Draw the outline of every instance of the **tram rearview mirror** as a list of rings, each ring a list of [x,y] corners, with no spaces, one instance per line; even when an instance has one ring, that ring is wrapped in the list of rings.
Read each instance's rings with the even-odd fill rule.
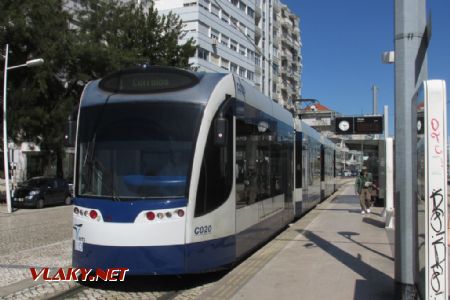
[[[225,147],[227,143],[227,139],[228,123],[227,119],[226,119],[222,117],[219,117],[215,120],[214,125],[214,144],[217,146],[221,147]]]

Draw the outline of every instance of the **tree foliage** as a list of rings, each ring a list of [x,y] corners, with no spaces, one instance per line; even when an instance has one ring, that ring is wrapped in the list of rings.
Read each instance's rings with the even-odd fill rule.
[[[61,75],[72,52],[72,47],[71,33],[68,26],[69,17],[68,13],[62,10],[62,2],[58,0],[37,0],[31,1],[1,0],[0,5],[0,43],[4,55],[4,45],[9,43],[9,66],[19,65],[30,59],[39,57],[44,59],[45,64],[35,68],[21,68],[8,71],[8,95],[7,99],[8,113],[8,135],[17,143],[24,141],[34,142],[40,145],[43,153],[48,153],[46,157],[48,162],[56,156],[61,156],[62,150],[62,143],[61,134],[64,130],[64,123],[66,119],[67,112],[74,104],[75,99],[68,97]]]
[[[27,59],[41,57],[45,59],[45,65],[35,68],[22,68],[8,71],[8,133],[15,142],[30,141],[36,142],[47,156],[48,162],[58,159],[58,174],[62,175],[61,161],[66,121],[68,116],[79,100],[83,87],[88,81],[99,78],[119,69],[142,63],[149,63],[153,65],[167,65],[185,68],[189,67],[189,58],[195,54],[195,48],[192,39],[181,45],[179,41],[182,36],[182,23],[179,17],[173,14],[162,16],[158,14],[151,1],[138,4],[134,1],[123,2],[118,0],[89,0],[81,1],[81,8],[71,13],[65,9],[62,0],[1,0],[0,5],[0,47],[4,48],[5,43],[10,45],[9,65],[23,64]]]

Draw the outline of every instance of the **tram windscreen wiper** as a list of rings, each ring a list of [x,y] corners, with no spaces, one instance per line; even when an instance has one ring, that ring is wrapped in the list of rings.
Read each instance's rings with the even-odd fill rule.
[[[111,185],[112,197],[114,201],[121,202],[121,199],[116,190],[115,186],[115,182],[114,178],[116,177],[114,172],[112,172],[113,175],[112,176]]]

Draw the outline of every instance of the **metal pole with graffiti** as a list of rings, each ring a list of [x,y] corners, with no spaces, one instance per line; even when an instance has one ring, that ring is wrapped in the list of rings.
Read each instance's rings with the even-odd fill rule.
[[[447,139],[446,104],[446,88],[445,81],[438,80],[425,81],[418,95],[417,102],[417,169],[418,187],[417,192],[418,208],[418,288],[422,299],[448,299],[448,275],[447,196],[447,153],[446,149]]]

